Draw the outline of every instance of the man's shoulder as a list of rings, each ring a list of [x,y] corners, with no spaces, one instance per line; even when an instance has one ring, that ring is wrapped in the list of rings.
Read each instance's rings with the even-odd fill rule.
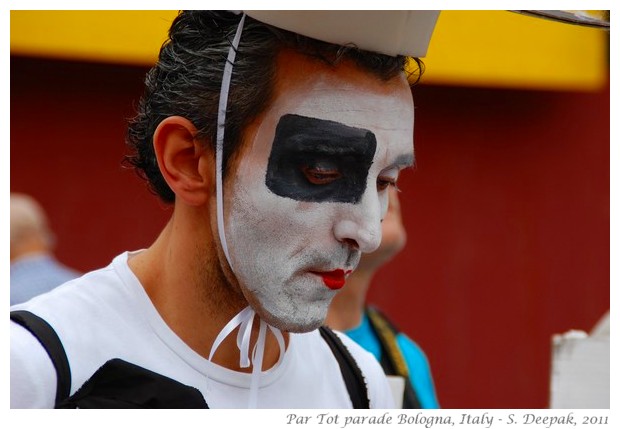
[[[23,310],[28,311],[44,319],[55,329],[62,332],[67,327],[73,330],[79,329],[90,321],[101,321],[101,317],[104,312],[114,308],[119,305],[127,305],[127,294],[124,293],[123,282],[113,266],[114,262],[106,267],[88,272],[81,276],[65,283],[48,292],[37,296],[23,303],[11,306],[10,311]]]
[[[135,338],[143,332],[145,324],[134,323],[141,313],[139,296],[133,288],[125,284],[125,279],[113,260],[111,265],[87,273],[27,302],[10,307],[11,312],[18,310],[27,311],[44,320],[58,337],[70,364],[72,378],[78,387],[105,362],[123,352],[129,353],[136,349]],[[11,404],[46,407],[53,405],[55,378],[55,371],[50,359],[42,345],[29,330],[11,320],[10,332],[11,362],[18,362],[11,370],[18,381],[29,389],[19,387],[12,381]],[[34,389],[41,398],[40,402],[27,399],[28,393],[21,394],[22,390]],[[39,380],[43,380],[44,388],[38,389]]]

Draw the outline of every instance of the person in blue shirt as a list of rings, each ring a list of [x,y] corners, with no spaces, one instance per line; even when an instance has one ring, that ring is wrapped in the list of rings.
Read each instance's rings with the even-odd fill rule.
[[[81,273],[58,262],[53,252],[54,244],[54,235],[49,226],[46,215],[42,207],[35,199],[28,195],[20,193],[11,193],[10,198],[10,305],[22,303],[38,295],[48,292],[61,284],[78,277]]]
[[[388,209],[382,224],[382,239],[380,247],[372,253],[363,255],[357,269],[348,278],[345,287],[336,295],[331,304],[326,322],[330,327],[344,332],[351,338],[375,356],[388,376],[400,376],[405,380],[402,403],[402,408],[424,408],[428,409],[439,408],[437,397],[428,359],[419,345],[402,332],[378,309],[367,304],[366,297],[374,276],[378,269],[388,262],[404,248],[407,236],[401,217],[397,188],[390,188]]]

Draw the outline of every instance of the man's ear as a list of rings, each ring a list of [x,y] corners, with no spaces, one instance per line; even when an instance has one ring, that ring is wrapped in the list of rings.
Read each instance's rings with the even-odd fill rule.
[[[213,181],[213,152],[196,138],[197,130],[191,121],[179,116],[171,116],[163,120],[158,126],[153,137],[154,150],[160,170],[168,185],[179,199],[190,205],[201,205],[207,201],[210,187]]]

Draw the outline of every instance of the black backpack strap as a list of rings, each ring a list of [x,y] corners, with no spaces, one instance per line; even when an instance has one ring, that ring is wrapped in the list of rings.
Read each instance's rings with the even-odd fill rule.
[[[209,408],[202,394],[196,387],[185,385],[178,381],[121,359],[116,358],[108,361],[102,366],[71,396],[57,404],[55,408],[84,409],[125,409],[130,408],[167,409]]]
[[[71,373],[69,363],[62,343],[55,331],[46,321],[30,312],[22,310],[17,310],[10,313],[10,319],[22,326],[32,333],[42,345],[51,359],[56,370],[57,376],[56,404],[69,396],[71,385]]]
[[[355,409],[370,409],[370,404],[366,384],[363,375],[356,362],[346,347],[338,336],[329,327],[323,326],[318,328],[323,338],[329,346],[337,360],[339,365],[348,391],[352,402]]]
[[[417,409],[422,408],[418,397],[410,381],[410,373],[405,359],[397,343],[396,336],[399,332],[395,325],[381,312],[377,308],[369,307],[366,311],[372,327],[377,335],[383,351],[380,362],[387,375],[397,375],[403,377],[405,382],[405,387],[403,401],[403,408],[412,409]]]

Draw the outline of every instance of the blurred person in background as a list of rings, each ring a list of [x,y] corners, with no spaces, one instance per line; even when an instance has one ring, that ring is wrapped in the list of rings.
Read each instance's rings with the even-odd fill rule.
[[[405,247],[407,234],[402,222],[398,192],[394,186],[389,191],[389,201],[388,210],[382,222],[382,240],[380,246],[376,251],[362,255],[359,265],[347,280],[346,285],[332,300],[326,321],[327,325],[336,330],[343,331],[351,338],[374,355],[381,364],[387,376],[401,377],[404,381],[404,390],[402,400],[402,408],[439,408],[430,368],[427,358],[422,349],[412,340],[402,332],[377,308],[367,305],[366,300],[368,290],[377,271],[387,263]]]
[[[31,196],[19,193],[11,193],[10,198],[10,306],[27,301],[36,296],[47,292],[62,284],[79,276],[79,272],[60,263],[54,255],[55,237],[49,226],[45,212],[39,203]]]

